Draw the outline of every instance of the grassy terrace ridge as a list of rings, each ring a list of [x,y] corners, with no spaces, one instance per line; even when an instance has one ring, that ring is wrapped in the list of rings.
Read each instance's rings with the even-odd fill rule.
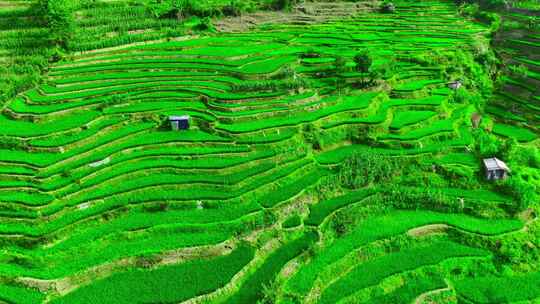
[[[342,297],[352,294],[354,291],[376,283],[379,280],[396,272],[401,272],[420,267],[424,265],[438,263],[449,258],[483,256],[488,252],[459,245],[449,242],[435,242],[427,246],[404,250],[396,253],[389,254],[383,257],[358,265],[343,277],[332,284],[322,293],[319,303],[334,303]]]
[[[230,254],[208,260],[193,260],[178,265],[166,266],[153,270],[134,270],[116,274],[101,281],[98,281],[54,301],[51,303],[80,303],[96,301],[100,303],[131,303],[135,291],[138,299],[142,301],[146,298],[149,302],[158,300],[165,302],[182,301],[218,288],[228,282],[231,278],[235,274],[253,258],[254,251],[252,247],[243,246],[237,248]],[[182,282],[183,289],[176,288],[178,282]],[[134,290],[133,283],[138,285]],[[170,283],[171,287],[165,287]],[[165,289],[168,293],[162,293]],[[219,270],[219,275],[215,272]]]
[[[273,303],[277,304],[352,303],[479,303],[539,301],[540,227],[539,71],[537,8],[531,1],[513,1],[510,9],[445,0],[345,1],[309,2],[272,0],[136,1],[0,0],[0,267],[0,303]],[[511,168],[507,180],[486,181],[482,159],[496,156]],[[189,130],[172,131],[168,116],[189,115]],[[454,89],[448,84],[457,81],[462,85]]]
[[[288,282],[290,290],[304,294],[308,292],[316,278],[320,270],[343,257],[347,254],[356,249],[371,242],[407,232],[410,229],[427,225],[439,224],[443,223],[461,229],[482,234],[498,234],[521,228],[521,223],[518,221],[502,221],[498,228],[496,223],[462,216],[456,217],[451,214],[443,214],[426,211],[397,211],[384,215],[370,218],[356,227],[351,232],[336,240],[323,249],[308,262],[303,266],[299,270],[293,278]]]
[[[515,302],[539,299],[540,295],[539,285],[540,275],[537,273],[532,273],[527,275],[521,276],[493,277],[481,277],[474,279],[466,279],[462,281],[457,281],[456,286],[458,296],[463,298],[465,302],[480,303],[507,302]],[[497,286],[507,286],[503,289],[495,288]]]

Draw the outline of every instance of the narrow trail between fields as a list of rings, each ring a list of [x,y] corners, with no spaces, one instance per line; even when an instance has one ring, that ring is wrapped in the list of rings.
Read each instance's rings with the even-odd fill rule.
[[[425,303],[426,299],[431,296],[444,292],[448,291],[452,291],[450,287],[444,287],[446,288],[442,288],[434,290],[429,291],[424,293],[420,295],[415,299],[414,304],[421,304]]]

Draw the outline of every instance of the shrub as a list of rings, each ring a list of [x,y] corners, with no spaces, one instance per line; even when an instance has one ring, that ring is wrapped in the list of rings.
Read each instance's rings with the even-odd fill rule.
[[[204,31],[213,30],[214,28],[211,20],[210,17],[204,17],[198,20],[200,21],[194,26],[194,29],[200,31]]]
[[[146,3],[146,5],[150,12],[157,18],[169,18],[184,19],[192,16],[203,17],[210,17],[220,15],[221,11],[217,8],[205,5],[194,0],[167,0],[163,1],[159,0],[152,0]]]
[[[341,237],[347,233],[348,233],[351,226],[353,225],[354,221],[350,214],[341,212],[336,214],[335,215],[331,222],[331,227],[337,237]]]
[[[475,149],[481,158],[487,158],[499,155],[502,146],[502,142],[493,135],[488,133],[482,129],[475,129],[473,132],[473,138],[475,138]]]
[[[516,77],[515,78],[523,80],[528,78],[528,70],[526,66],[522,64],[518,65],[513,65],[509,66],[510,71],[512,76]]]
[[[277,10],[282,10],[289,9],[291,6],[295,1],[293,0],[273,0],[271,4],[270,5],[272,9]]]
[[[515,213],[525,209],[530,205],[537,201],[538,198],[535,187],[531,184],[524,181],[517,176],[512,176],[498,183],[502,192],[513,197],[516,201],[516,203],[512,205],[510,211]]]
[[[381,5],[381,9],[380,9],[382,13],[394,13],[396,9],[394,4],[391,2],[386,1]]]
[[[143,208],[146,212],[152,213],[159,212],[163,212],[167,210],[168,208],[168,204],[165,202],[158,202],[156,203],[151,203],[147,205],[144,205]]]
[[[243,13],[242,12],[246,10],[246,6],[244,2],[236,0],[232,0],[226,5],[222,8],[222,13],[226,16],[239,16]]]
[[[371,149],[364,149],[356,152],[351,156],[341,165],[338,177],[342,185],[348,188],[354,189],[369,185],[387,181],[400,172],[400,162],[398,158],[380,154]]]
[[[0,136],[0,149],[20,150],[24,150],[28,148],[28,143],[24,140],[16,138],[5,136]]]
[[[313,124],[309,123],[310,124],[305,124],[302,131],[303,136],[305,141],[311,145],[313,149],[318,150],[320,150],[321,146],[320,141],[320,133],[319,131]]]

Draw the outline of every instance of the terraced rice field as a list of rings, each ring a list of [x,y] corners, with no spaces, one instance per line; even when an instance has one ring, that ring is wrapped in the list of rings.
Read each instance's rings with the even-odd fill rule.
[[[501,278],[500,261],[508,257],[498,251],[508,238],[539,234],[533,211],[528,217],[511,211],[517,200],[509,193],[499,191],[499,185],[482,181],[481,159],[470,150],[476,137],[470,119],[476,110],[471,102],[459,102],[446,83],[459,76],[436,62],[437,57],[461,68],[460,56],[471,56],[475,41],[488,38],[488,27],[461,17],[452,2],[431,0],[415,1],[397,0],[395,15],[368,10],[343,20],[309,24],[268,24],[246,32],[189,35],[167,41],[147,33],[128,41],[110,39],[75,41],[82,52],[50,66],[41,84],[18,95],[5,104],[0,121],[2,139],[18,141],[18,147],[4,145],[0,152],[0,301],[16,303],[258,303],[409,303],[442,289],[453,302],[492,303],[492,298],[516,301],[540,299],[537,270],[531,265],[530,274],[519,275],[512,293],[491,290],[490,283],[514,279],[509,265]],[[367,151],[400,162],[408,171],[387,183],[374,181],[352,190],[335,182],[349,158]],[[395,61],[395,67],[374,87],[362,90],[352,84],[366,76],[352,69],[335,73],[336,58],[344,57],[346,66],[354,66],[353,59],[360,49],[369,50],[376,66]],[[492,133],[534,146],[539,142],[533,113],[516,127],[497,121]],[[120,5],[102,3],[98,8],[81,12],[78,21],[99,33],[108,22],[95,18],[104,9],[121,10]],[[166,118],[171,115],[190,115],[190,130],[171,132]],[[131,23],[142,27],[141,15],[133,15]],[[417,195],[429,188],[434,200]],[[167,27],[169,21],[153,21],[152,26]],[[410,193],[409,201],[398,201],[403,193]],[[467,73],[467,81],[474,82],[474,75]],[[534,108],[533,97],[525,101]],[[530,168],[533,178],[539,168]],[[140,39],[153,42],[132,44]],[[344,81],[345,90],[335,83]],[[473,68],[483,68],[473,60]]]
[[[39,82],[40,75],[40,68],[46,65],[46,58],[47,48],[40,47],[45,43],[46,29],[42,27],[39,23],[32,19],[33,13],[30,9],[32,1],[25,0],[0,1],[0,77],[2,81],[0,84],[0,103],[4,104],[8,98],[15,96],[19,91],[27,89]],[[18,90],[12,88],[17,86]]]
[[[540,72],[538,35],[540,34],[540,27],[531,25],[534,20],[538,20],[537,10],[529,10],[517,8],[502,15],[502,29],[495,38],[495,48],[509,67],[504,76],[505,83],[495,94],[488,108],[489,112],[496,116],[500,123],[494,127],[494,132],[505,137],[514,138],[519,141],[530,141],[537,137],[540,124],[539,92],[540,84]],[[522,67],[523,71],[512,71],[512,68]],[[526,8],[529,4],[525,2],[521,5]]]

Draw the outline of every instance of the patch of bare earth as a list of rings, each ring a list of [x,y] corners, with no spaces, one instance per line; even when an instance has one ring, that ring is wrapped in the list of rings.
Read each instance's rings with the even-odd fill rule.
[[[444,224],[434,224],[430,225],[427,225],[411,229],[407,232],[408,235],[412,237],[421,237],[439,233],[444,233],[449,227],[448,225]]]
[[[7,1],[3,0],[5,1],[0,1],[0,9],[12,9],[25,8],[29,6],[30,6],[31,3],[30,2],[22,1],[16,1],[10,0],[12,1]]]
[[[363,2],[308,2],[296,5],[290,12],[277,11],[264,11],[246,14],[242,16],[222,18],[214,21],[214,25],[219,32],[243,32],[248,31],[262,25],[281,24],[293,24],[306,25],[350,17],[361,12],[368,12],[378,9],[379,5],[379,1],[365,1]]]

